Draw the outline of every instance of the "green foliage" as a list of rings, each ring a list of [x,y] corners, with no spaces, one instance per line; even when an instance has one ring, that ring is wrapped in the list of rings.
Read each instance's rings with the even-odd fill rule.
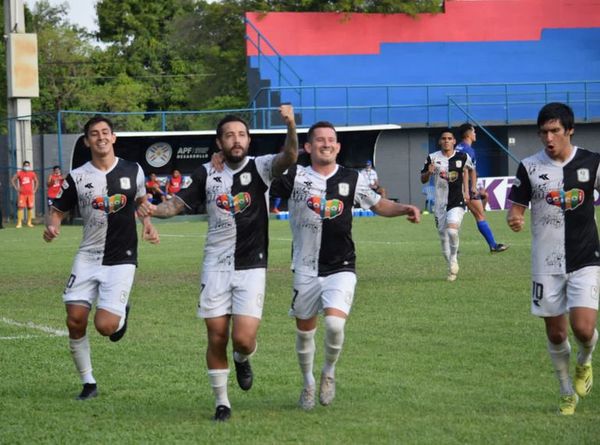
[[[217,425],[210,421],[214,408],[205,368],[206,331],[196,312],[206,223],[183,217],[177,222],[156,222],[162,238],[158,247],[140,242],[140,262],[131,298],[133,303],[128,332],[122,341],[114,345],[89,326],[94,374],[99,383],[100,397],[83,403],[72,400],[81,387],[65,339],[29,327],[9,325],[6,320],[65,330],[65,315],[61,294],[81,237],[81,226],[64,226],[59,239],[48,245],[41,240],[42,228],[0,230],[0,282],[3,286],[0,301],[0,413],[0,442],[10,444],[50,443],[281,444],[593,444],[600,438],[600,393],[595,390],[579,404],[576,415],[567,419],[556,416],[559,389],[547,353],[543,322],[529,314],[529,271],[530,237],[528,231],[516,234],[507,229],[504,212],[488,212],[487,216],[497,238],[512,245],[507,252],[491,256],[470,215],[466,215],[461,232],[460,274],[456,283],[445,282],[446,270],[432,216],[425,216],[419,225],[411,225],[403,218],[357,218],[354,222],[358,277],[354,306],[347,323],[344,348],[336,368],[338,394],[332,406],[305,413],[296,406],[302,383],[295,353],[295,326],[287,311],[291,300],[290,237],[288,221],[272,221],[267,292],[257,354],[252,359],[256,375],[255,386],[247,393],[237,388],[233,372],[229,377],[229,394],[234,414],[229,424]],[[317,333],[316,378],[323,363],[323,321],[321,317]],[[597,373],[600,366],[597,353],[593,362]]]

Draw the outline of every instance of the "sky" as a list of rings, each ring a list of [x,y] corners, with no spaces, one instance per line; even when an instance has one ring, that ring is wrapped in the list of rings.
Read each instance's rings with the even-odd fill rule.
[[[86,28],[90,31],[97,31],[95,4],[97,0],[49,0],[50,5],[59,5],[66,2],[69,5],[68,20],[72,23]],[[32,10],[37,0],[23,0],[26,5]]]

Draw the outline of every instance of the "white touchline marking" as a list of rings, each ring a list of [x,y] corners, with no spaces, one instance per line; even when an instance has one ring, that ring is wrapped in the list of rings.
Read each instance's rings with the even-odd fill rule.
[[[40,338],[43,336],[33,335],[25,335],[23,336],[12,336],[0,337],[0,340],[17,340],[35,338]]]
[[[3,317],[0,317],[0,321],[6,324],[19,327],[23,327],[37,330],[56,336],[68,336],[68,331],[63,329],[56,329],[49,327],[36,324],[30,321],[25,323],[20,322]]]

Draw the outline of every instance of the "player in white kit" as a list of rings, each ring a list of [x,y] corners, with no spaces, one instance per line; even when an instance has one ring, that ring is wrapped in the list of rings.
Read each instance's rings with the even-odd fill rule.
[[[311,165],[307,167],[295,165],[273,183],[271,194],[288,200],[289,218],[293,236],[293,251],[292,266],[294,273],[293,295],[290,313],[297,320],[296,351],[304,382],[299,401],[300,406],[306,410],[314,409],[316,386],[313,370],[314,355],[316,349],[314,340],[319,312],[324,312],[325,332],[325,362],[321,374],[319,400],[322,405],[329,405],[335,397],[335,366],[341,351],[344,340],[344,326],[352,305],[356,283],[355,266],[355,250],[351,234],[353,204],[372,210],[377,214],[388,217],[406,215],[408,220],[414,223],[421,221],[418,207],[397,203],[383,198],[372,189],[365,177],[355,170],[342,167],[335,162],[340,149],[334,125],[327,122],[318,122],[309,129],[305,150],[310,155]]]
[[[197,315],[204,319],[207,328],[208,344],[206,356],[209,380],[215,396],[215,421],[227,421],[231,415],[231,405],[228,398],[227,387],[229,371],[226,350],[230,335],[232,340],[237,381],[242,390],[249,390],[254,382],[249,359],[257,349],[256,339],[263,308],[268,248],[268,191],[272,181],[297,160],[298,143],[293,108],[289,105],[282,105],[279,112],[287,126],[285,146],[279,154],[249,157],[250,133],[245,121],[235,116],[227,116],[218,124],[216,142],[224,161],[223,169],[216,169],[208,162],[193,172],[191,184],[172,199],[150,208],[150,214],[162,218],[170,217],[204,202],[208,216],[208,226],[201,277],[201,291]]]
[[[98,332],[114,341],[120,340],[126,331],[129,308],[128,302],[137,263],[137,247],[136,206],[142,205],[146,200],[144,174],[139,164],[115,157],[114,149],[115,136],[111,121],[99,115],[88,121],[84,128],[84,143],[91,151],[91,161],[72,171],[63,182],[61,190],[50,207],[43,236],[48,243],[59,235],[62,220],[72,208],[78,207],[83,220],[83,236],[63,297],[66,305],[70,350],[84,387],[77,398],[83,400],[95,397],[98,393],[96,380],[93,376],[89,340],[86,334],[89,314],[95,303],[96,307],[94,323]],[[143,225],[143,238],[153,243],[159,243],[158,234],[148,218],[141,218]]]
[[[537,122],[539,135],[545,149],[521,161],[509,197],[513,204],[506,220],[513,231],[517,232],[523,229],[525,211],[531,204],[532,260],[532,279],[531,312],[544,319],[549,352],[560,386],[559,414],[574,415],[579,398],[589,394],[593,385],[592,354],[598,339],[596,326],[599,294],[600,246],[595,217],[594,190],[600,190],[600,154],[572,145],[571,138],[574,132],[574,115],[570,107],[561,103],[549,103],[540,110]],[[570,377],[569,371],[571,347],[568,338],[569,323],[578,346],[574,382]]]

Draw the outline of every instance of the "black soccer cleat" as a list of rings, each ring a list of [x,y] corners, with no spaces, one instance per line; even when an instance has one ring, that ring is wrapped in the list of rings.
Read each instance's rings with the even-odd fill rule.
[[[122,327],[109,336],[110,341],[115,342],[116,342],[122,339],[122,338],[125,334],[127,329],[127,325],[128,317],[130,309],[129,303],[126,307],[125,321]]]
[[[239,386],[242,390],[247,391],[252,387],[253,381],[253,374],[250,363],[249,359],[244,362],[240,363],[234,360],[236,371],[236,375],[237,381]]]
[[[490,252],[493,253],[498,253],[506,251],[509,247],[508,245],[497,243],[495,247],[490,249]]]
[[[224,422],[230,419],[231,415],[231,409],[228,407],[224,405],[219,405],[216,409],[215,415],[213,416],[213,420],[216,422]]]
[[[87,383],[83,385],[83,388],[81,392],[76,398],[76,400],[87,400],[95,397],[98,395],[97,384],[95,384]]]

